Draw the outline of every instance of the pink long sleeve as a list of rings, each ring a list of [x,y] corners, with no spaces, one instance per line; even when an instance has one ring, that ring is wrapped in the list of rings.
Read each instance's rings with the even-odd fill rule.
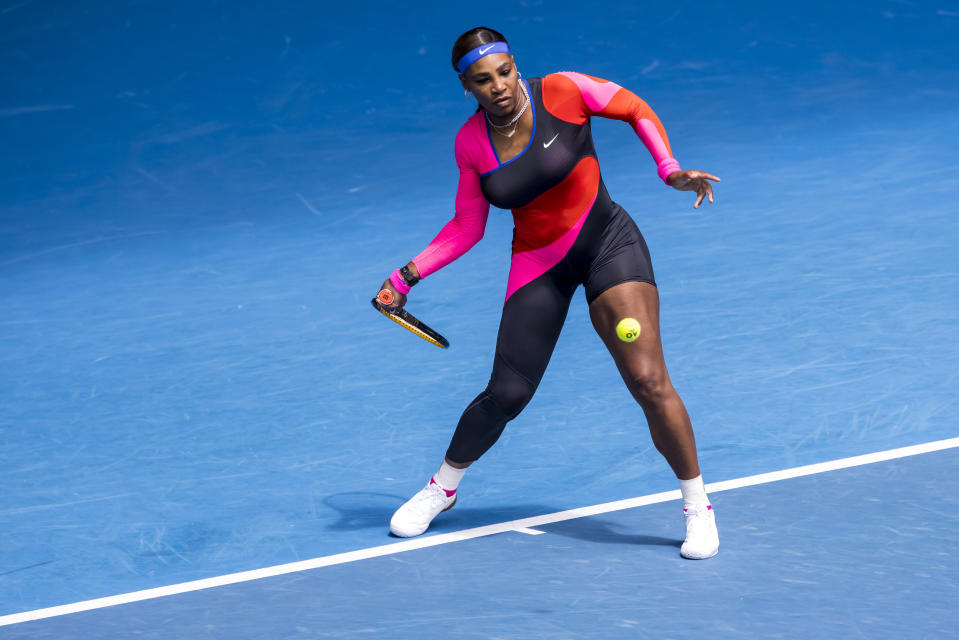
[[[476,154],[484,151],[469,144],[470,136],[464,134],[469,126],[476,126],[472,117],[460,132],[456,139],[455,154],[460,173],[455,203],[455,214],[428,246],[412,260],[422,279],[452,262],[467,252],[483,237],[490,207],[489,203],[482,194]],[[487,164],[483,161],[480,166]]]
[[[561,72],[548,75],[544,80],[544,102],[549,110],[560,118],[573,122],[583,121],[593,115],[626,121],[630,124],[656,162],[658,175],[665,183],[670,173],[680,170],[679,162],[673,157],[665,130],[659,119],[647,103],[631,92],[613,82],[574,72]]]

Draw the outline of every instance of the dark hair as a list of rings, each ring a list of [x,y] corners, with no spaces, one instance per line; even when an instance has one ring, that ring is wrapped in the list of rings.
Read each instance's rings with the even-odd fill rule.
[[[458,72],[457,64],[464,55],[479,46],[494,42],[505,42],[508,46],[508,42],[502,34],[490,28],[481,26],[472,29],[459,36],[455,42],[452,49],[452,66]]]

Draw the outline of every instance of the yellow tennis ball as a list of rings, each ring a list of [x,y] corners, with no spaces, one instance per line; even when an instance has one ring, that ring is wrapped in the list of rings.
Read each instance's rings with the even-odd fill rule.
[[[641,324],[634,318],[625,318],[620,320],[616,327],[616,331],[619,339],[625,342],[633,342],[638,338],[641,332]]]

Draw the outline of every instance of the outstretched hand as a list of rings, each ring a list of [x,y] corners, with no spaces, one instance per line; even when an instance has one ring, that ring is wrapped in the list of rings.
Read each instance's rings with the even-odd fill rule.
[[[721,179],[707,172],[696,170],[682,170],[673,172],[669,175],[667,181],[669,185],[678,190],[696,191],[698,195],[693,208],[698,208],[704,199],[708,196],[708,202],[713,203],[713,191],[709,179],[720,183]]]

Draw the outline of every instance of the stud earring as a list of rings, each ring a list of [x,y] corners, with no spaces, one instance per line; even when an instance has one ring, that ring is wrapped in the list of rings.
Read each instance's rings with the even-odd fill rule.
[[[469,90],[468,89],[464,89],[464,96],[466,97],[470,97],[471,94]]]

